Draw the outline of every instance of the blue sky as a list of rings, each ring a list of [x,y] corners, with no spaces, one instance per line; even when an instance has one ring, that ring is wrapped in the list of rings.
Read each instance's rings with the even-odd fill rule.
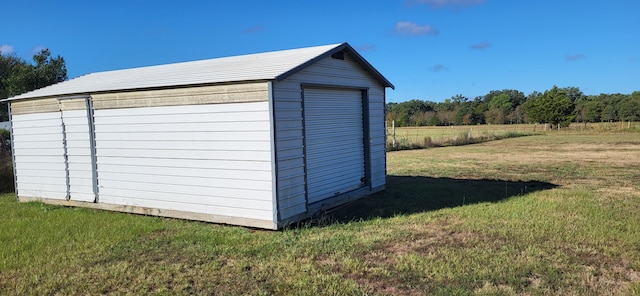
[[[2,23],[4,28],[0,34],[0,51],[30,59],[33,53],[45,47],[65,58],[70,78],[93,72],[328,44],[348,42],[397,87],[387,93],[387,102],[398,102],[413,99],[440,101],[458,94],[471,98],[485,94],[492,90],[517,89],[527,94],[548,89],[554,85],[579,87],[585,94],[614,93],[629,93],[640,89],[640,0],[583,1],[571,0],[483,0],[277,1],[238,0],[230,1],[149,1],[127,0],[97,1],[37,1],[7,1],[2,4]]]

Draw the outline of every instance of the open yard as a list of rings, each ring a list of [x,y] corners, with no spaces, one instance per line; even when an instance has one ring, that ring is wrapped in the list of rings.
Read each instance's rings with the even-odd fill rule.
[[[595,132],[552,132],[473,145],[392,152],[388,153],[388,190],[280,232],[92,210],[51,206],[38,203],[17,204],[14,194],[0,195],[0,294],[36,295],[109,294],[301,295],[640,295],[640,132]]]
[[[547,124],[516,124],[494,125],[490,124],[482,125],[434,126],[408,127],[394,127],[392,123],[386,122],[387,146],[388,151],[430,147],[465,145],[471,143],[478,143],[498,139],[511,138],[520,136],[541,134],[551,131],[551,126]],[[585,134],[600,134],[600,133],[640,131],[640,122],[604,122],[602,123],[573,123],[567,127],[563,127],[560,132],[579,132]]]

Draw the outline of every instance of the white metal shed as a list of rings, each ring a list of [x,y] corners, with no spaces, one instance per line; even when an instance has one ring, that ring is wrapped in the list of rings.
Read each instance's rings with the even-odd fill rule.
[[[384,189],[386,173],[384,118],[386,88],[394,86],[348,44],[338,44],[89,74],[7,99],[11,118],[16,194],[20,201],[40,200],[46,203],[85,207],[275,229],[311,216],[320,211]]]

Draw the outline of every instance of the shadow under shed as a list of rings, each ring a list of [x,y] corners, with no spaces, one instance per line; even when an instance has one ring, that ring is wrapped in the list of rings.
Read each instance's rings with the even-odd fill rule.
[[[392,217],[398,215],[404,215],[485,202],[496,202],[533,192],[551,189],[559,186],[551,183],[536,181],[511,181],[487,179],[465,179],[439,178],[416,176],[397,176],[389,175],[387,179],[386,190],[338,208],[324,214],[333,222],[346,222],[356,220]]]

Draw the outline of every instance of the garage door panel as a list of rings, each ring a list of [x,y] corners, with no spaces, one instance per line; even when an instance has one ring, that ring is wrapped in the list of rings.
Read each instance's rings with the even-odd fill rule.
[[[308,203],[314,203],[364,186],[362,180],[365,175],[364,166],[364,149],[363,142],[364,134],[363,121],[362,94],[361,90],[339,89],[305,88],[304,93],[305,133]]]

